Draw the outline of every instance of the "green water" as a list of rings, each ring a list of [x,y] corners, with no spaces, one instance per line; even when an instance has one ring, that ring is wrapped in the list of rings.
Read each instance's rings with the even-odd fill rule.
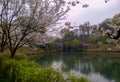
[[[69,52],[71,53],[59,53],[50,55],[49,53],[49,55],[39,56],[40,55],[33,56],[31,57],[43,67],[51,66],[52,67],[57,70],[61,70],[60,71],[76,75],[77,76],[84,76],[90,79],[94,82],[120,82],[120,55],[117,51],[116,53],[114,52],[84,52],[85,53],[81,52],[71,52],[73,53]]]

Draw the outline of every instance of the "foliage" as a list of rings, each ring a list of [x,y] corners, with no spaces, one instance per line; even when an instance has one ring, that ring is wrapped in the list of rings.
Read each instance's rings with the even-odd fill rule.
[[[55,70],[52,68],[41,68],[36,62],[32,61],[28,61],[28,60],[25,56],[17,54],[16,55],[15,59],[10,59],[10,57],[9,53],[3,53],[5,54],[1,54],[0,57],[0,82],[88,82],[90,81],[85,78],[81,77],[80,78],[78,77],[69,77],[65,79],[62,74],[63,73],[59,73],[61,72]]]
[[[9,51],[5,51],[7,52],[0,53],[0,58],[4,60],[2,61],[10,60],[11,56],[10,58],[10,52]],[[15,55],[15,59],[18,60],[23,60],[21,59],[27,60],[27,56],[26,55],[21,53],[17,53],[17,55]]]
[[[92,35],[88,37],[89,42],[96,44],[96,43],[101,42],[105,44],[107,44],[107,38],[105,36],[99,35],[100,36],[94,35]]]
[[[68,82],[91,82],[89,80],[83,77],[77,78],[79,77],[71,76],[67,79],[71,81]]]
[[[73,40],[71,46],[72,46],[74,50],[79,50],[80,46],[80,41],[76,38],[74,39]]]
[[[33,55],[40,54],[44,54],[45,52],[45,50],[41,48],[35,49],[28,47],[21,47],[18,51],[18,52],[28,55]]]
[[[116,14],[112,19],[113,26],[114,25],[119,26],[120,24],[120,13],[118,14]]]

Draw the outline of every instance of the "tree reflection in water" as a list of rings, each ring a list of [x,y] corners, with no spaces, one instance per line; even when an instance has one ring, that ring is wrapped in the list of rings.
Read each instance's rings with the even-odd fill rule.
[[[48,66],[52,66],[54,68],[58,70],[60,70],[64,72],[71,72],[69,73],[74,74],[80,76],[86,76],[92,80],[94,81],[101,82],[120,82],[120,77],[119,79],[120,75],[120,57],[119,53],[111,52],[113,53],[105,52],[88,52],[90,53],[84,52],[85,53],[81,52],[76,52],[72,53],[67,53],[52,55],[46,55],[39,57],[38,56],[34,57],[33,57],[38,63],[44,67]]]

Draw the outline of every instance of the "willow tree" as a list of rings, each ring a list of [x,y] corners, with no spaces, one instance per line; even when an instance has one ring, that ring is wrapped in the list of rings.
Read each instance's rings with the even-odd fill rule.
[[[30,40],[37,35],[45,34],[44,33],[48,30],[46,29],[52,28],[52,25],[55,25],[59,20],[63,20],[65,17],[65,15],[69,10],[70,9],[69,6],[74,4],[70,3],[72,4],[66,4],[68,3],[63,0],[0,0],[0,4],[1,8],[0,10],[0,14],[1,30],[1,35],[4,35],[7,42],[7,45],[11,53],[11,58],[14,58],[16,51]],[[79,2],[73,2],[76,4]]]

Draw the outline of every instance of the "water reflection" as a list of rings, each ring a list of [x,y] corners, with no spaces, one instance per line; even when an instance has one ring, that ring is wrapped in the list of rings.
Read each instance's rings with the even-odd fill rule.
[[[44,67],[49,66],[50,66],[58,70],[66,72],[71,72],[69,73],[74,74],[78,76],[85,76],[89,78],[95,82],[120,82],[120,62],[119,53],[108,53],[104,52],[100,53],[101,52],[92,53],[88,52],[90,53],[86,53],[80,52],[82,53],[66,53],[54,55],[45,55],[41,57],[34,57],[34,58],[38,63]],[[109,57],[112,56],[114,57]]]

